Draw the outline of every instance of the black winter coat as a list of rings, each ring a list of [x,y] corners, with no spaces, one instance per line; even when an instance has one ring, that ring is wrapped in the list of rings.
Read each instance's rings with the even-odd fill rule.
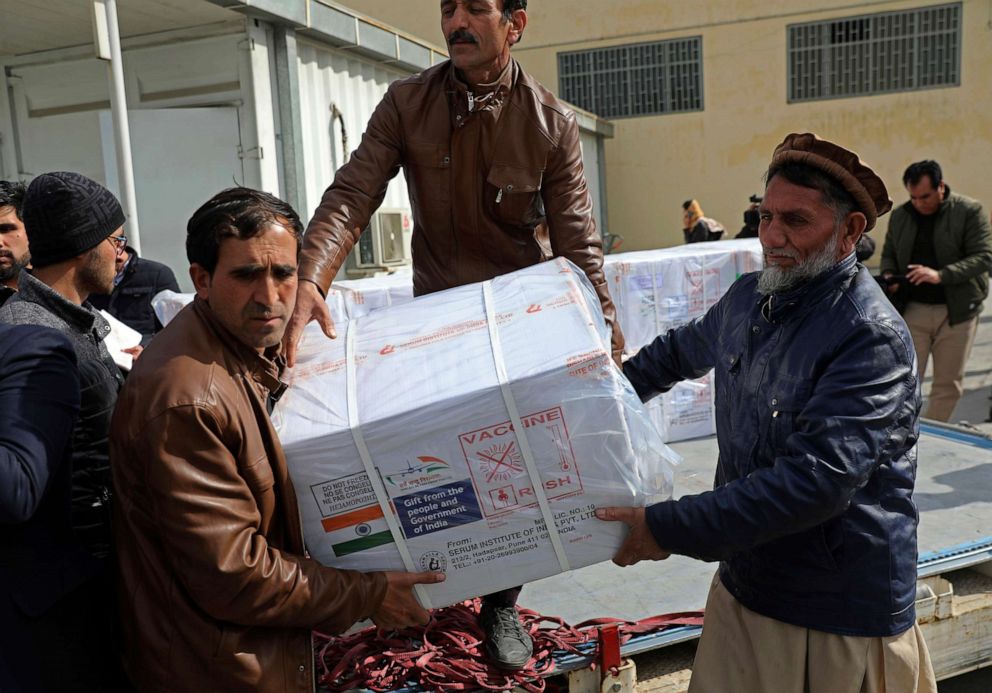
[[[153,310],[151,300],[156,294],[164,290],[170,290],[178,293],[179,289],[174,273],[167,265],[151,260],[140,258],[132,248],[128,247],[127,251],[132,257],[125,270],[124,276],[114,289],[110,295],[90,295],[89,302],[99,310],[105,310],[120,321],[142,334],[141,345],[145,346],[162,327]]]

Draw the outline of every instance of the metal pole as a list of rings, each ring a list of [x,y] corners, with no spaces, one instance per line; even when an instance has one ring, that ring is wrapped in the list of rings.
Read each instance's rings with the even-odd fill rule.
[[[277,100],[279,105],[281,154],[283,167],[284,192],[283,199],[295,209],[302,219],[308,219],[312,211],[306,204],[305,173],[302,134],[302,117],[300,108],[297,40],[294,28],[282,25],[274,25],[274,42]]]
[[[130,137],[124,76],[116,0],[94,0],[94,25],[96,41],[97,56],[107,62],[111,85],[110,94],[111,109],[121,200],[127,221],[126,232],[130,244],[140,255],[141,251]]]
[[[607,201],[607,176],[605,146],[604,142],[605,138],[600,135],[596,135],[597,153],[597,162],[599,185],[599,200],[598,198],[601,227],[600,231],[601,236],[604,240],[609,234],[608,210]]]

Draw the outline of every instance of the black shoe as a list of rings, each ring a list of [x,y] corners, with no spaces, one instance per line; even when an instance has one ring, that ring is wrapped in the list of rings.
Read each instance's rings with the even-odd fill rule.
[[[483,606],[480,615],[480,622],[486,635],[485,650],[491,661],[499,668],[509,670],[516,670],[524,667],[533,655],[533,644],[531,638],[524,629],[520,621],[515,607],[493,607]]]

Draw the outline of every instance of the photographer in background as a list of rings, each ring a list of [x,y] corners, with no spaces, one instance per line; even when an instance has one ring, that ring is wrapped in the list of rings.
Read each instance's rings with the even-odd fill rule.
[[[750,238],[757,238],[760,220],[760,215],[758,209],[763,197],[756,195],[751,195],[749,198],[750,206],[744,211],[743,216],[744,225],[738,234],[736,234],[735,239]]]

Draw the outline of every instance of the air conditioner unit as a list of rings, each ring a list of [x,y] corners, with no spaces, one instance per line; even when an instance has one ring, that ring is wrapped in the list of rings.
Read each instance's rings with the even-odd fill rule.
[[[411,260],[411,252],[412,220],[409,211],[401,209],[380,209],[373,216],[368,227],[364,230],[353,250],[348,264],[349,275],[365,275],[379,271],[387,271],[395,267],[409,264]]]

